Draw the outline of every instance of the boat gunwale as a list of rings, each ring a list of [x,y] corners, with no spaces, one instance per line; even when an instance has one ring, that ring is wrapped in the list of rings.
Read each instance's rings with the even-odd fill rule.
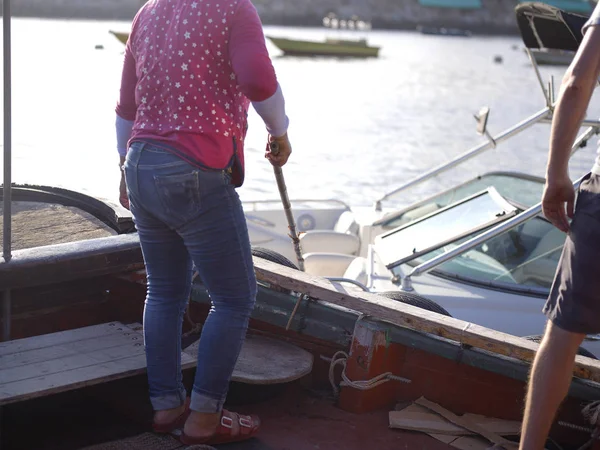
[[[64,188],[50,186],[29,184],[19,184],[13,183],[11,187],[11,200],[16,201],[50,203],[59,204],[65,206],[75,207],[90,214],[105,224],[119,234],[127,233],[135,231],[135,227],[131,213],[123,207],[105,199]],[[4,198],[4,188],[0,185],[0,199]]]
[[[374,293],[347,291],[338,284],[324,278],[311,275],[253,256],[255,271],[258,280],[290,290],[303,293],[315,301],[334,304],[368,315],[401,327],[429,333],[473,347],[479,348],[527,362],[532,360],[540,345],[520,337],[514,336],[461,320],[440,315],[414,306],[401,303]],[[137,232],[103,238],[17,250],[10,262],[0,262],[0,289],[10,289],[43,285],[101,275],[114,274],[143,269],[143,259]],[[574,366],[574,376],[600,382],[600,361],[578,356]]]
[[[352,330],[358,321],[385,327],[387,331],[388,342],[397,344],[438,356],[475,368],[487,371],[516,380],[525,382],[529,375],[530,366],[527,362],[475,347],[466,346],[457,341],[417,330],[398,326],[383,319],[362,316],[361,313],[326,301],[307,302],[305,307],[298,310],[290,329],[298,334],[298,338],[307,337],[327,342],[334,346],[350,346],[352,333],[342,336],[338,330]],[[296,296],[271,290],[260,285],[256,306],[252,315],[253,320],[285,329],[289,317],[281,312],[291,312],[297,300]],[[569,392],[570,397],[585,399],[600,395],[600,383],[579,378],[573,378]],[[195,281],[191,301],[203,305],[207,310],[210,306],[210,299],[203,285]]]
[[[115,274],[142,269],[144,265],[139,239],[137,233],[129,233],[100,238],[15,250],[10,261],[0,260],[0,290],[11,290],[46,285],[104,275]]]

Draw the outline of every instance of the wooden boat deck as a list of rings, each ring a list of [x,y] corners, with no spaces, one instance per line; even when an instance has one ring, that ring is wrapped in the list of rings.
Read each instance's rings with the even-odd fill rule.
[[[23,201],[12,201],[12,244],[14,250],[104,237],[115,235],[118,233],[101,221],[90,214],[75,207],[64,206],[59,204]],[[2,214],[4,205],[0,204],[0,227],[4,226]],[[2,236],[0,236],[0,245],[2,245]]]
[[[146,362],[141,325],[136,323],[128,325],[116,322],[102,324],[0,343],[0,405],[18,402],[144,373],[146,368]],[[231,380],[251,384],[277,384],[298,380],[312,371],[313,355],[305,350],[284,342],[248,334]],[[181,364],[184,369],[193,368],[197,363],[197,341],[182,352]]]
[[[42,450],[181,450],[190,448],[180,443],[176,437],[155,435],[150,429],[151,412],[146,395],[147,384],[144,375],[42,399],[10,405],[4,411],[3,450],[31,449]],[[453,450],[457,449],[424,434],[388,428],[388,411],[383,410],[364,414],[353,414],[337,408],[330,399],[313,393],[302,387],[300,382],[278,387],[276,394],[270,393],[255,404],[245,403],[243,396],[251,390],[273,388],[250,386],[232,388],[226,407],[242,413],[256,413],[261,417],[262,427],[258,436],[246,442],[216,447],[231,450],[361,450],[368,449]],[[186,387],[190,387],[190,374],[186,373]],[[36,424],[36,433],[31,433],[31,424]]]
[[[0,343],[0,405],[21,401],[110,380],[140,373],[145,370],[146,364],[142,334],[118,322],[115,322]],[[190,363],[193,359],[185,353],[183,363]]]
[[[408,448],[437,450],[452,448],[428,436],[389,428],[389,412],[398,403],[424,397],[457,414],[474,414],[506,420],[520,420],[523,391],[519,362],[531,361],[538,344],[396,302],[374,294],[349,291],[332,282],[255,258],[256,275],[262,282],[305,293],[311,296],[309,300],[276,292],[279,321],[252,321],[253,332],[291,343],[313,353],[315,368],[299,381],[262,384],[234,383],[227,406],[242,412],[258,412],[265,423],[260,438],[235,448],[259,450],[321,448]],[[20,251],[9,264],[0,265],[0,281],[11,287],[18,306],[13,336],[35,336],[42,329],[49,333],[111,321],[129,323],[141,320],[146,289],[137,272],[141,258],[134,236],[126,235],[97,240],[83,265],[82,260],[88,249],[86,242]],[[146,378],[141,369],[140,374],[120,379],[108,378],[101,384],[82,383],[80,389],[25,399],[3,405],[2,444],[4,449],[79,449],[147,433],[151,416],[148,399]],[[380,388],[365,391],[341,388],[338,407],[332,400],[328,377],[330,365],[327,361],[337,352],[349,349],[346,375],[352,380],[368,380],[387,371],[412,383],[388,383]],[[578,356],[574,369],[575,376],[582,378],[559,417],[578,426],[585,423],[580,417],[582,400],[593,400],[599,390],[591,384],[585,390],[582,381],[600,381],[600,362]],[[385,324],[363,317],[341,322],[332,332],[343,334],[344,339],[325,339],[311,334],[311,324],[306,313],[317,306],[351,313],[358,311],[374,318],[385,317]],[[507,360],[507,367],[482,367],[468,359],[477,356],[471,347]],[[202,322],[197,303],[192,302],[186,324],[191,331]],[[419,336],[389,340],[392,323],[404,330],[417,330]],[[95,302],[87,317],[81,318],[79,302],[88,297]],[[56,303],[61,309],[55,314],[61,318],[49,329],[47,309]],[[458,356],[437,350],[438,345],[458,345],[463,345]],[[573,443],[587,436],[572,438],[558,428],[559,442]],[[289,331],[284,328],[296,302],[300,307]],[[192,367],[184,372],[185,385],[190,391]],[[322,390],[315,393],[302,385]],[[325,320],[325,327],[338,322]],[[36,433],[31,433],[31,424],[36,424]],[[20,345],[17,340],[5,345]]]

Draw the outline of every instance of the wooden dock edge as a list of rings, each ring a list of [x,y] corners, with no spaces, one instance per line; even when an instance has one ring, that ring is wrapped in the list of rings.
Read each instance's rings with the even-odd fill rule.
[[[398,302],[376,294],[355,291],[347,292],[341,284],[336,284],[324,278],[307,274],[254,256],[255,271],[258,279],[285,288],[306,294],[315,299],[347,308],[391,324],[435,335],[456,341],[463,344],[527,362],[532,361],[540,344],[522,338],[497,331],[468,322],[434,313],[417,307]],[[574,367],[574,376],[600,383],[600,361],[577,355]]]

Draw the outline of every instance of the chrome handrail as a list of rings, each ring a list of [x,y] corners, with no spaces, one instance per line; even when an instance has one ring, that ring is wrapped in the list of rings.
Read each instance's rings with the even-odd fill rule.
[[[349,283],[354,285],[362,289],[363,291],[370,292],[369,288],[363,284],[356,280],[351,279],[342,277],[324,277],[328,280],[332,282],[339,283]]]
[[[417,266],[407,275],[402,278],[401,285],[401,289],[405,291],[412,291],[412,277],[420,275],[427,272],[444,263],[468,251],[490,239],[516,227],[522,223],[538,215],[542,210],[541,202],[538,203],[516,216],[503,222],[483,233],[478,235],[446,252],[435,257]],[[579,136],[573,145],[571,155],[573,155],[577,149],[584,145],[592,135],[598,133],[597,127],[589,127],[583,134]],[[585,176],[586,174],[573,183],[574,188],[577,189]]]
[[[351,208],[347,203],[342,200],[333,198],[328,199],[308,198],[296,198],[290,201],[293,203],[335,203],[339,204],[347,209]],[[277,199],[260,199],[258,200],[242,200],[243,206],[249,206],[265,204],[281,202]]]
[[[375,210],[380,211],[382,207],[381,203],[392,196],[421,182],[429,179],[472,158],[485,151],[491,148],[495,148],[497,144],[508,139],[524,130],[545,119],[551,117],[551,107],[546,107],[519,123],[507,129],[486,142],[470,149],[446,163],[440,165],[416,177],[378,199],[375,203]]]

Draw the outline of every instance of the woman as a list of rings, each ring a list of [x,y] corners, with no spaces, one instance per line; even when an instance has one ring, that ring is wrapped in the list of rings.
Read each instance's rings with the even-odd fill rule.
[[[131,210],[139,235],[147,273],[148,286],[144,317],[144,330],[150,397],[155,413],[153,425],[156,432],[168,432],[183,426],[182,441],[186,444],[219,444],[253,437],[261,424],[256,416],[241,416],[223,409],[231,376],[243,342],[256,295],[256,283],[245,216],[235,188],[242,185],[244,178],[244,140],[247,128],[247,111],[250,102],[266,124],[270,142],[276,141],[280,150],[275,156],[267,149],[265,156],[273,165],[284,166],[292,150],[287,137],[288,118],[285,113],[284,99],[267,52],[261,22],[250,0],[151,0],[142,7],[134,19],[126,48],[116,123],[118,145],[123,172],[121,187],[122,204]],[[180,361],[182,320],[190,293],[193,263],[211,296],[212,306],[200,338],[195,382],[189,400],[183,387]]]

